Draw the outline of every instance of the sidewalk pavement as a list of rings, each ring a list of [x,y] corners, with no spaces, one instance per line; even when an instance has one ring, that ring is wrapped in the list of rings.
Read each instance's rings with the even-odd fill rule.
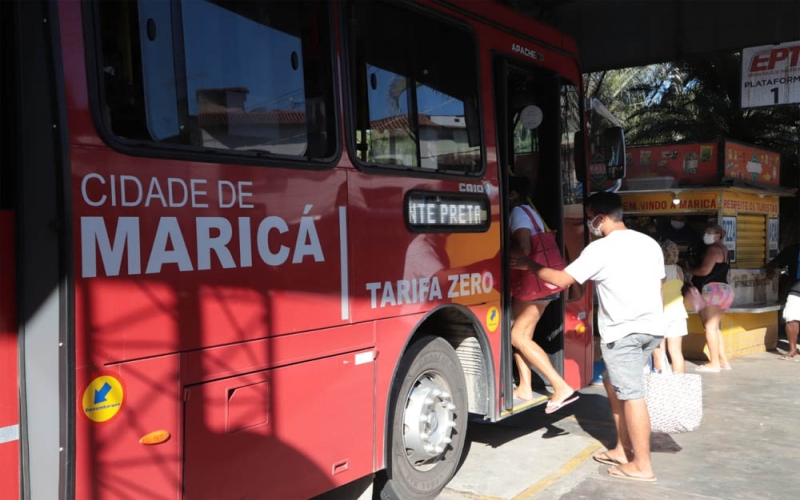
[[[654,434],[652,440],[652,462],[659,481],[652,484],[615,479],[606,475],[608,467],[591,460],[592,453],[614,444],[615,433],[604,389],[596,386],[581,390],[581,399],[552,415],[544,415],[544,405],[495,424],[470,424],[468,431],[468,454],[457,474],[440,496],[440,500],[613,499],[723,499],[727,500],[760,498],[795,499],[800,497],[800,487],[795,476],[800,465],[800,457],[794,438],[800,419],[800,362],[778,360],[776,352],[766,352],[731,360],[733,370],[719,373],[703,373],[704,418],[700,428],[694,432],[676,435]],[[694,372],[695,362],[687,361],[687,372]]]

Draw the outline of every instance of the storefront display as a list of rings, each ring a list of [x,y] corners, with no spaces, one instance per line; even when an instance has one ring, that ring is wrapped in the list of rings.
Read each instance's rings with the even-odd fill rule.
[[[734,303],[722,318],[722,329],[727,353],[730,358],[775,348],[777,343],[779,301],[777,276],[768,278],[763,267],[778,253],[779,199],[783,196],[793,196],[796,190],[779,187],[780,156],[775,153],[728,141],[716,143],[650,147],[629,149],[628,176],[624,185],[627,189],[620,190],[627,224],[661,241],[669,239],[679,245],[681,263],[696,266],[703,250],[702,235],[706,225],[711,223],[720,225],[726,232],[723,242],[728,249],[731,268],[727,280],[735,293]],[[701,319],[690,311],[689,335],[684,342],[684,355],[690,359],[705,359],[705,337]]]
[[[633,190],[646,190],[688,186],[706,186],[719,185],[725,179],[735,179],[765,186],[780,187],[780,157],[778,153],[754,146],[728,140],[686,144],[672,144],[652,146],[628,147],[626,155],[626,175],[622,189]],[[602,176],[603,172],[597,172],[602,175],[591,175],[591,190],[608,187],[612,184]]]

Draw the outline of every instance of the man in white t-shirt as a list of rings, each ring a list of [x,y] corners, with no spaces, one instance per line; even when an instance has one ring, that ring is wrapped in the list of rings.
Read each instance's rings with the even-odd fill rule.
[[[561,287],[590,280],[594,282],[599,304],[598,325],[606,371],[603,377],[618,433],[617,445],[612,449],[594,454],[594,460],[613,466],[607,472],[614,477],[643,481],[656,481],[650,459],[650,423],[644,396],[644,367],[649,361],[653,349],[659,345],[663,337],[663,307],[661,285],[665,276],[663,254],[657,242],[648,236],[628,229],[622,221],[623,213],[621,198],[614,193],[600,192],[589,197],[584,204],[589,229],[594,236],[604,236],[589,244],[577,259],[562,271],[543,267],[529,260],[512,259],[512,267],[531,269],[543,280]]]

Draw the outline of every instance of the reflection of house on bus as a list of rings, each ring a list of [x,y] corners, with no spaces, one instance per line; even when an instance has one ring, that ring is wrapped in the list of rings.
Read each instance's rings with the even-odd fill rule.
[[[465,117],[449,115],[418,115],[420,158],[420,166],[416,162],[417,152],[413,129],[409,127],[408,115],[401,114],[372,121],[370,134],[371,160],[379,163],[421,167],[433,169],[446,167],[452,165],[461,167],[480,160],[479,146],[470,146]]]
[[[198,123],[201,136],[197,142],[208,148],[244,150],[257,150],[275,154],[292,155],[303,155],[307,146],[307,127],[305,110],[266,110],[261,107],[245,111],[245,103],[249,89],[242,87],[199,89],[196,93],[198,105]]]

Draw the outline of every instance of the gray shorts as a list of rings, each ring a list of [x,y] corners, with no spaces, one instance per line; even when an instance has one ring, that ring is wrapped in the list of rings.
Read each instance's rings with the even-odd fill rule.
[[[640,333],[634,333],[609,344],[601,343],[602,356],[606,369],[602,377],[610,382],[618,398],[623,401],[645,398],[644,383],[644,366],[649,362],[652,352],[662,341],[664,337]]]

